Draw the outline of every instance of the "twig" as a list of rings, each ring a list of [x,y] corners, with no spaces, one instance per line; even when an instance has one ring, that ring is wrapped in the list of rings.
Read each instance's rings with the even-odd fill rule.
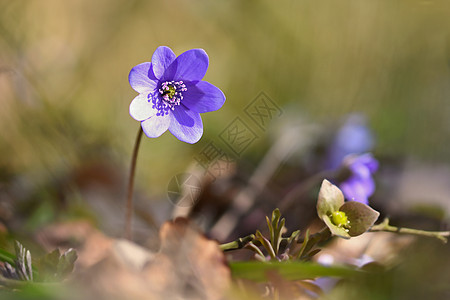
[[[389,225],[389,219],[385,218],[382,223],[373,226],[369,231],[370,232],[379,232],[379,231],[399,233],[405,234],[409,234],[423,236],[432,237],[436,238],[440,240],[444,243],[447,243],[447,239],[450,235],[450,231],[428,231],[408,228],[398,227]]]
[[[223,251],[228,251],[240,249],[244,248],[247,244],[255,239],[255,235],[253,234],[251,234],[247,236],[242,238],[239,238],[234,241],[220,245],[220,249]]]
[[[242,238],[239,238],[231,242],[222,244],[220,245],[220,249],[223,251],[229,251],[241,249],[245,248],[247,244],[251,242],[258,246],[262,246],[259,240],[257,240],[255,234],[251,234]],[[281,238],[281,244],[289,242],[289,238]]]

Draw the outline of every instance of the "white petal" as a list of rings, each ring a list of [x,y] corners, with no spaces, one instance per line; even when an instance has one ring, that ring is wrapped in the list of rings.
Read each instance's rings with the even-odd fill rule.
[[[143,130],[146,135],[151,138],[155,138],[161,136],[169,127],[171,119],[170,116],[170,112],[168,115],[160,116],[156,116],[156,115],[146,120],[141,123],[142,127]]]
[[[129,107],[129,112],[132,117],[136,120],[138,121],[142,121],[147,119],[153,116],[157,113],[157,110],[153,108],[153,104],[152,102],[148,100],[147,95],[143,94],[140,94],[134,98],[131,103]]]

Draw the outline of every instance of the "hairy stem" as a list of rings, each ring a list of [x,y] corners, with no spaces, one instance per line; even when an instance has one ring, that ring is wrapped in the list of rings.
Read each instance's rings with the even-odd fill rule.
[[[133,211],[133,193],[134,181],[138,152],[143,132],[142,128],[139,124],[139,130],[137,134],[133,151],[130,169],[128,185],[127,194],[126,210],[125,223],[125,238],[131,240],[132,236],[131,231],[131,227]]]
[[[450,235],[450,231],[428,231],[415,229],[398,227],[389,225],[389,220],[387,217],[383,222],[377,225],[375,225],[368,231],[371,232],[376,232],[381,231],[399,233],[417,235],[422,236],[433,237],[438,239],[445,243],[447,242],[447,237],[449,237]]]

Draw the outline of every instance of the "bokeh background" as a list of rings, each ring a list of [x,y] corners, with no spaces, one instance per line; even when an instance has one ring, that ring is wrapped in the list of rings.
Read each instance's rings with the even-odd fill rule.
[[[29,230],[59,218],[83,216],[95,220],[99,212],[111,206],[122,209],[129,163],[138,123],[129,116],[127,107],[136,94],[128,84],[127,76],[133,65],[150,60],[153,52],[159,45],[168,45],[177,55],[191,48],[204,48],[210,56],[210,66],[205,79],[222,89],[228,98],[222,110],[202,115],[205,126],[204,138],[196,146],[182,143],[168,133],[157,139],[144,138],[138,160],[137,193],[150,207],[158,199],[167,204],[167,184],[174,175],[185,171],[208,141],[217,140],[220,133],[262,91],[286,112],[280,119],[298,119],[334,130],[348,114],[356,112],[364,116],[376,140],[374,152],[393,166],[394,173],[407,162],[414,161],[415,171],[397,191],[402,189],[417,201],[438,199],[439,205],[448,207],[450,147],[450,80],[449,64],[450,3],[445,1],[138,1],[101,0],[97,1],[15,0],[0,2],[0,174],[2,193],[2,219],[13,225],[24,222]],[[259,137],[241,157],[249,170],[256,166],[278,134],[258,133]],[[94,185],[107,186],[99,204],[85,203],[86,192]],[[11,213],[11,207],[27,216],[22,220]],[[418,192],[410,190],[415,186],[421,186]],[[96,206],[94,213],[88,205]]]
[[[216,213],[223,213],[236,192],[252,185],[255,178],[264,178],[258,203],[235,233],[242,236],[261,228],[263,219],[294,186],[326,168],[326,157],[333,145],[335,134],[352,115],[371,132],[369,147],[380,162],[380,169],[376,175],[377,189],[370,201],[372,206],[399,225],[431,230],[448,230],[450,205],[450,2],[442,0],[316,1],[231,0],[225,1],[176,0],[164,1],[126,0],[0,0],[0,248],[12,251],[13,240],[20,240],[36,257],[61,245],[61,235],[67,238],[73,229],[58,224],[72,220],[88,220],[109,237],[121,237],[123,232],[126,185],[134,140],[140,124],[128,115],[129,104],[136,94],[128,84],[128,73],[133,66],[149,60],[158,45],[170,46],[177,55],[192,48],[204,48],[211,59],[205,79],[222,89],[228,99],[221,110],[202,115],[205,131],[202,140],[194,145],[184,144],[168,133],[157,139],[143,138],[139,154],[135,189],[136,215],[133,227],[136,241],[157,250],[157,227],[177,209],[167,198],[168,183],[176,175],[193,169],[198,154],[212,141],[226,148],[219,136],[236,116],[251,124],[244,110],[262,91],[284,112],[263,130],[252,125],[258,137],[237,159],[236,168],[222,181],[215,182],[200,204],[218,206]],[[390,276],[377,276],[356,284],[360,294],[351,286],[340,298],[377,299],[446,298],[450,295],[448,247],[427,239],[421,239],[407,249],[402,267],[390,269]],[[285,132],[297,131],[301,147],[279,161],[271,173],[257,172],[273,146]],[[288,230],[304,229],[313,222],[317,186],[286,217]],[[400,254],[400,246],[389,238],[385,248]],[[212,221],[215,216],[199,209],[197,218]],[[38,233],[47,225],[56,223],[52,230]]]

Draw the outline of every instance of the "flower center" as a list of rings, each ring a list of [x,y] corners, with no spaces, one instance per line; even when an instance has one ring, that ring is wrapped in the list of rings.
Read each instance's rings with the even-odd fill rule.
[[[347,229],[350,227],[350,221],[349,221],[347,216],[346,216],[345,212],[340,211],[336,211],[332,213],[331,218],[333,224],[339,227],[343,227]]]
[[[180,105],[181,101],[183,98],[182,92],[188,91],[187,90],[186,85],[181,81],[167,81],[163,83],[162,82],[161,88],[160,86],[159,92],[161,95],[162,102],[164,103],[164,108],[169,108],[174,111],[176,105],[177,106]]]

